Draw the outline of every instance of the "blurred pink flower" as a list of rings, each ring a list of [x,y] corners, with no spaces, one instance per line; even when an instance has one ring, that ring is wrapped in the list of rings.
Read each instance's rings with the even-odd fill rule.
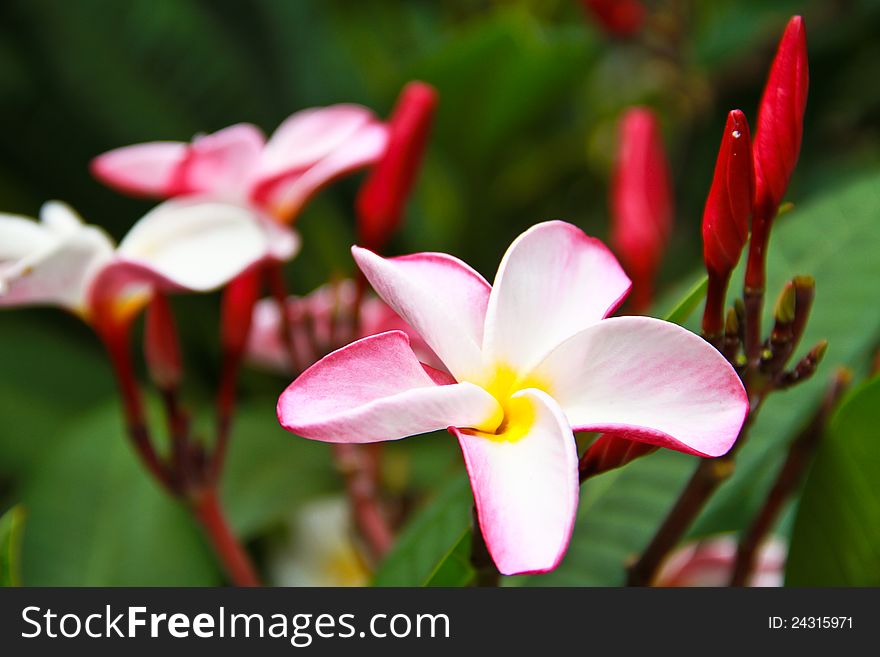
[[[403,331],[408,335],[413,349],[420,361],[442,370],[444,366],[430,348],[405,321],[380,299],[371,295],[362,300],[359,315],[359,325],[355,331],[352,325],[355,320],[356,284],[353,280],[345,279],[323,285],[304,297],[290,296],[286,305],[291,332],[290,341],[295,362],[291,371],[288,346],[283,343],[282,317],[277,302],[271,298],[262,299],[255,305],[246,354],[251,363],[270,370],[286,374],[302,371],[327,354],[352,340],[392,330]]]
[[[653,586],[664,587],[715,587],[728,585],[735,563],[737,547],[736,540],[731,536],[719,536],[685,545],[668,557],[657,576]],[[785,560],[787,555],[787,544],[779,538],[773,537],[763,544],[756,557],[756,567],[747,585],[754,587],[778,587],[783,585]]]
[[[279,126],[268,141],[256,126],[244,123],[235,125],[211,134],[197,136],[189,143],[170,141],[149,142],[115,149],[96,157],[91,164],[93,175],[109,186],[132,195],[159,198],[197,195],[241,204],[249,203],[281,221],[292,222],[309,199],[328,183],[345,174],[372,163],[384,152],[388,129],[367,109],[358,105],[340,104],[327,107],[307,109],[293,114]]]

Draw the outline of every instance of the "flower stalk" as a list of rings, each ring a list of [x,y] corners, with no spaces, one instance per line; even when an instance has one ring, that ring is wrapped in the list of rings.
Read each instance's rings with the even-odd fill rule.
[[[804,428],[790,444],[786,458],[760,510],[738,543],[735,565],[731,575],[730,586],[744,586],[754,569],[758,551],[775,524],[785,504],[798,487],[826,428],[831,415],[843,395],[849,387],[852,379],[851,372],[841,367],[836,373],[819,408]]]

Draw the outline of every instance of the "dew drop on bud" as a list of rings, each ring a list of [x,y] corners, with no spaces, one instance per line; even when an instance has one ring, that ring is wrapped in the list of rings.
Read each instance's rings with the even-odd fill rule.
[[[737,130],[734,130],[732,133],[733,138],[738,139],[741,137],[741,132]]]

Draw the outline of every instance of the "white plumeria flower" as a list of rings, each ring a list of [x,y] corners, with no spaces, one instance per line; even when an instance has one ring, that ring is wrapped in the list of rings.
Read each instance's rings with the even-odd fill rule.
[[[481,530],[495,564],[503,574],[549,571],[559,563],[570,541],[578,500],[578,458],[573,430],[625,434],[627,438],[704,456],[723,455],[734,443],[748,410],[747,396],[737,375],[721,354],[695,334],[671,323],[644,317],[606,318],[628,294],[630,282],[607,247],[568,223],[548,222],[532,227],[514,241],[503,258],[493,286],[460,260],[444,254],[426,253],[386,259],[354,246],[356,262],[380,296],[419,333],[447,367],[449,375],[420,364],[403,332],[392,331],[359,340],[325,357],[295,380],[279,398],[278,415],[282,426],[301,436],[322,441],[361,443],[393,439],[448,428],[458,437],[472,486]]]
[[[352,104],[339,104],[332,106],[302,110],[288,117],[267,140],[258,127],[248,123],[236,124],[211,134],[198,136],[190,143],[170,141],[151,142],[119,148],[100,155],[92,163],[92,173],[101,181],[125,193],[156,198],[170,198],[199,194],[253,206],[282,220],[291,221],[308,200],[328,183],[345,174],[373,163],[383,154],[387,141],[387,126],[365,107]]]
[[[102,229],[87,224],[68,206],[59,202],[47,202],[41,210],[39,223],[26,217],[0,214],[0,306],[59,305],[90,321],[99,305],[110,303],[118,310],[139,308],[155,289],[166,291],[208,291],[220,287],[247,269],[264,260],[283,260],[292,257],[298,248],[297,238],[292,232],[255,215],[251,209],[239,205],[194,199],[164,202],[139,220],[117,248]]]

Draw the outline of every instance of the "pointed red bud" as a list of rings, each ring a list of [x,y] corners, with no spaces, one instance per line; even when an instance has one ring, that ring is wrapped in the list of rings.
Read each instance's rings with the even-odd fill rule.
[[[182,360],[178,336],[171,308],[167,298],[163,294],[155,293],[150,301],[146,312],[144,342],[145,358],[151,378],[161,389],[172,389],[179,386],[182,376]]]
[[[237,358],[244,352],[252,322],[253,310],[261,290],[262,272],[259,268],[251,268],[231,281],[225,290],[222,298],[221,321],[221,340],[223,348],[227,354]]]
[[[589,15],[601,26],[604,31],[613,36],[623,38],[632,36],[640,30],[644,24],[646,13],[644,5],[638,0],[582,0],[582,5]]]
[[[432,119],[437,102],[437,92],[431,85],[416,81],[406,85],[400,95],[389,122],[389,132],[388,143],[384,154],[374,167],[361,188],[356,201],[360,244],[377,251],[382,248],[400,224],[405,205],[419,169],[430,131]]]
[[[629,440],[625,434],[604,434],[597,439],[585,452],[580,460],[579,467],[580,478],[581,482],[591,477],[622,466],[640,457],[652,453],[657,450],[657,446],[638,441]]]
[[[760,105],[753,149],[756,180],[755,201],[755,231],[765,230],[770,227],[758,226],[757,222],[769,224],[773,219],[786,191],[800,151],[809,78],[805,26],[801,16],[794,16],[789,22],[779,44],[777,52],[769,73]]]
[[[704,210],[702,228],[705,264],[709,273],[727,279],[738,262],[749,233],[749,217],[751,213],[754,190],[754,178],[749,127],[745,115],[739,110],[734,110],[729,113],[716,162],[713,179]]]
[[[610,198],[612,217],[611,241],[624,268],[633,281],[634,311],[639,312],[650,306],[654,281],[671,229],[673,213],[670,174],[658,120],[652,111],[646,108],[636,107],[627,111],[620,122],[618,151]]]

